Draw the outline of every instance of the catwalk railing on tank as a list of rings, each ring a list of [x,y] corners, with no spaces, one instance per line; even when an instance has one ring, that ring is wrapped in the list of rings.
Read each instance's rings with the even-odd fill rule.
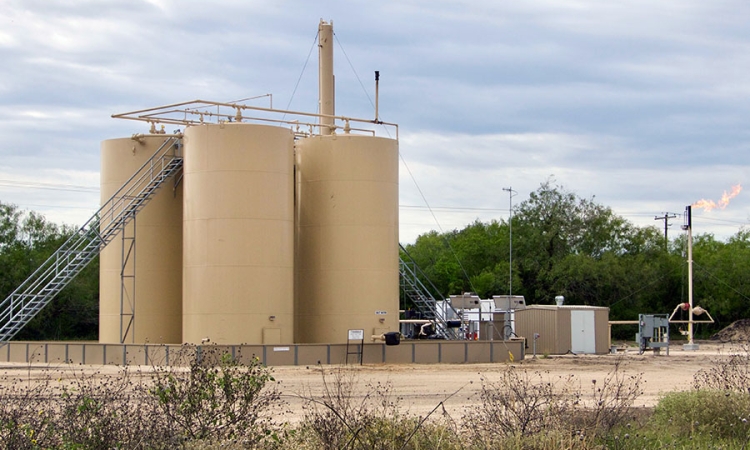
[[[207,123],[265,123],[281,126],[290,126],[296,136],[306,136],[324,134],[320,131],[325,128],[333,134],[341,132],[346,134],[355,133],[376,136],[378,128],[386,132],[387,137],[398,140],[398,125],[377,119],[368,119],[284,110],[274,109],[271,101],[269,107],[254,106],[236,102],[219,102],[203,100],[192,100],[184,102],[111,115],[116,118],[140,121],[150,123],[150,133],[159,133],[165,125],[176,125],[185,127]],[[323,124],[313,121],[321,118],[333,119],[332,123]],[[272,99],[271,94],[243,100],[242,101],[265,97]],[[389,130],[393,129],[393,136]]]
[[[90,263],[113,238],[132,221],[136,214],[144,207],[166,180],[177,173],[182,168],[181,141],[181,134],[166,137],[164,142],[154,154],[107,202],[51,256],[0,304],[0,346],[10,340],[40,311],[77,275]]]
[[[438,290],[429,280],[403,246],[399,245],[401,251],[406,258],[400,258],[400,280],[401,290],[405,298],[409,300],[415,309],[417,320],[427,320],[433,325],[435,333],[440,337],[451,340],[462,339],[463,335],[454,328],[449,326],[449,322],[446,317],[446,313],[438,308],[437,297],[441,298],[443,307],[451,309],[457,318],[458,314],[449,303],[441,297]],[[428,287],[422,282],[420,278],[427,280]],[[407,316],[406,320],[411,319]]]

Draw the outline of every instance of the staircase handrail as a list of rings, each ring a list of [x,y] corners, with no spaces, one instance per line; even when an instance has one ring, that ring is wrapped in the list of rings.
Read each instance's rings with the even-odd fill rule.
[[[406,255],[413,264],[416,271],[417,279],[420,280],[419,276],[426,280],[432,290],[428,289],[425,285],[425,290],[435,299],[439,298],[445,301],[445,299],[440,293],[439,289],[433,284],[431,280],[422,270],[413,258],[401,243],[399,243],[399,247],[402,252]]]
[[[443,336],[447,339],[455,339],[457,336],[449,330],[445,307],[450,308],[457,317],[458,315],[457,311],[453,308],[452,304],[441,295],[434,293],[439,291],[428,277],[421,269],[414,259],[403,246],[399,244],[401,250],[411,261],[411,265],[401,257],[400,260],[402,270],[402,277],[416,292],[416,294],[419,298],[419,302],[415,302],[414,298],[411,299],[417,308],[423,305],[429,309],[429,312],[432,317],[426,318],[432,322],[435,326],[435,331]],[[436,304],[438,297],[443,303],[443,310],[438,313],[437,304]],[[433,290],[430,290],[422,281],[418,275],[421,274]],[[405,291],[405,296],[410,294]]]
[[[115,235],[121,225],[127,224],[134,214],[145,206],[154,191],[181,166],[182,158],[178,155],[180,135],[168,137],[148,160],[73,234],[46,260],[9,295],[0,304],[0,343],[10,340],[34,316],[26,317],[31,312],[37,313],[79,273],[85,268],[88,264]],[[26,312],[20,318],[24,323],[20,326],[13,320],[13,316]],[[36,307],[26,311],[27,307],[37,299],[39,297]],[[102,223],[102,215],[110,217],[109,222]],[[24,302],[25,297],[33,298]],[[14,304],[17,298],[20,304]]]

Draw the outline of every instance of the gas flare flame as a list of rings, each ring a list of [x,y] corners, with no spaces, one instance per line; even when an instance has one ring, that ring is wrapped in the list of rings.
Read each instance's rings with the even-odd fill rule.
[[[725,209],[729,203],[731,199],[735,197],[742,191],[742,187],[739,183],[731,188],[731,192],[724,191],[724,192],[721,198],[718,202],[711,200],[702,199],[692,204],[692,207],[697,208],[702,208],[707,211],[710,211],[717,208],[721,209]]]

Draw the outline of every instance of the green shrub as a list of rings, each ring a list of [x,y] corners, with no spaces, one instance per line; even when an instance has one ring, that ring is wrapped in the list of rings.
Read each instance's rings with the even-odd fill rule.
[[[750,395],[729,391],[707,390],[694,390],[681,392],[672,392],[663,396],[655,407],[653,417],[654,425],[665,433],[679,438],[700,435],[709,436],[720,439],[747,439],[750,435]]]
[[[205,348],[201,358],[195,358],[186,372],[163,367],[155,369],[153,385],[149,392],[157,399],[158,407],[178,435],[186,440],[199,440],[212,439],[220,441],[240,441],[249,445],[255,445],[266,436],[266,429],[270,428],[270,417],[266,414],[271,407],[280,402],[280,394],[274,389],[265,389],[268,383],[275,381],[269,370],[261,364],[257,358],[252,358],[249,363],[243,364],[228,354],[217,355],[218,365],[205,364],[202,359],[207,357]]]
[[[150,372],[124,367],[115,374],[87,373],[73,369],[47,370],[32,374],[30,367],[27,381],[5,375],[0,384],[0,440],[3,448],[22,449],[95,449],[106,448],[129,449],[167,449],[183,447],[189,443],[215,445],[233,444],[243,447],[257,447],[267,441],[270,448],[286,430],[270,422],[270,416],[281,403],[279,394],[273,386],[271,373],[254,358],[247,365],[218,350],[203,348],[202,358],[193,358],[189,367],[155,367]],[[194,346],[186,346],[183,350],[186,355],[198,355]],[[218,362],[214,366],[205,361]]]

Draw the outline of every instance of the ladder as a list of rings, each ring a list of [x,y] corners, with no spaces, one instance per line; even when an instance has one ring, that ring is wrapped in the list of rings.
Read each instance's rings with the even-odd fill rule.
[[[0,347],[8,342],[27,324],[77,275],[84,269],[119,232],[133,220],[135,216],[149,201],[166,180],[177,173],[182,167],[181,136],[168,137],[151,158],[142,165],[139,169],[109,200],[51,256],[0,304]]]
[[[409,299],[419,313],[422,319],[429,320],[433,325],[436,333],[443,338],[451,340],[461,339],[461,333],[456,333],[454,329],[449,328],[444,312],[438,310],[436,296],[432,292],[438,292],[437,288],[428,281],[432,289],[428,289],[418,276],[420,274],[426,279],[425,275],[404,248],[399,244],[401,250],[411,261],[406,261],[400,257],[400,286],[405,298]],[[443,304],[453,309],[448,302]]]

